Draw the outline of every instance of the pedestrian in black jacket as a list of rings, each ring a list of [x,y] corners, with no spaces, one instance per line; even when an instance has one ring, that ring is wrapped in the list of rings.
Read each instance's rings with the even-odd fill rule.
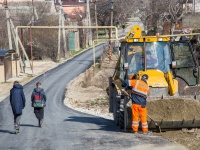
[[[38,126],[41,127],[42,127],[44,115],[44,108],[46,105],[46,96],[43,88],[41,88],[41,83],[39,82],[36,83],[36,88],[33,90],[31,98],[32,104],[33,108],[34,106],[34,111],[35,115],[38,120]],[[39,104],[37,106],[36,102],[37,100]]]
[[[14,127],[16,131],[16,133],[18,133],[20,128],[20,120],[22,113],[22,109],[24,109],[26,100],[25,99],[24,93],[23,90],[23,86],[19,84],[19,82],[18,81],[14,81],[13,87],[10,91],[10,102],[12,109],[12,110],[14,117]]]

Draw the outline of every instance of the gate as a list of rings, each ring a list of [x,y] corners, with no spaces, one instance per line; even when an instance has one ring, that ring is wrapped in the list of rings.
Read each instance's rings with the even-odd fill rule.
[[[68,32],[68,40],[69,50],[75,50],[76,49],[75,46],[76,48],[75,43],[75,33],[74,32],[70,32],[69,34]]]

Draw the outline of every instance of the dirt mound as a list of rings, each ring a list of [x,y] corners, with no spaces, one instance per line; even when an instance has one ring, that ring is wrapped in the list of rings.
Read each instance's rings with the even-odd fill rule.
[[[173,99],[170,99],[166,100],[158,100],[147,102],[147,107],[148,113],[153,119],[158,121],[163,119],[165,121],[182,121],[183,119],[188,120],[192,120],[195,118],[196,120],[200,120],[200,103],[197,101],[193,100]]]

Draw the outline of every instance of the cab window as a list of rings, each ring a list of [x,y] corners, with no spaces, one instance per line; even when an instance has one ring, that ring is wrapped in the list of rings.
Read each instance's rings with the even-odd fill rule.
[[[188,43],[178,43],[173,45],[174,47],[173,46],[174,52],[174,57],[176,61],[176,68],[189,67],[191,67],[195,65],[195,63],[189,47]]]

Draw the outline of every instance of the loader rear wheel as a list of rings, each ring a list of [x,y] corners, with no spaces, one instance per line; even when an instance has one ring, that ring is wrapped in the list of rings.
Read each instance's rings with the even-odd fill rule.
[[[113,115],[114,121],[118,127],[119,123],[119,111],[120,107],[119,109],[120,105],[119,107],[120,100],[121,99],[117,97],[118,94],[116,88],[114,88],[113,91]]]

